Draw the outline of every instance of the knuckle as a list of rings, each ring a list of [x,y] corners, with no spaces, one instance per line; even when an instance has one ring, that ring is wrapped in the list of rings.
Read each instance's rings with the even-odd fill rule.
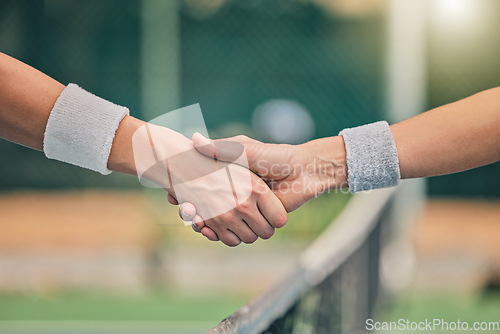
[[[222,231],[225,228],[219,224],[220,223],[214,220],[215,219],[210,219],[205,222],[205,227],[202,228],[207,228],[212,230],[215,233]]]
[[[261,179],[258,177],[251,177],[251,181],[250,181],[252,188],[253,192],[256,192],[257,189],[256,188],[260,187],[262,184]]]
[[[253,176],[251,180],[252,189],[252,193],[258,197],[266,194],[266,192],[270,190],[269,186],[259,177],[256,176],[255,179]]]
[[[265,193],[267,185],[264,183],[258,180],[252,180],[251,183],[251,196],[257,200],[260,200],[261,198]]]
[[[249,139],[247,136],[243,135],[238,135],[234,137],[234,140],[237,141],[245,141]]]
[[[206,225],[210,227],[222,227],[230,225],[235,219],[234,218],[234,214],[230,212],[225,212],[212,219],[210,219],[210,223],[209,225],[206,221]]]
[[[206,226],[212,229],[214,228],[214,221],[213,219],[209,219],[205,221],[205,226]]]
[[[249,213],[250,211],[250,202],[249,204],[247,200],[246,202],[240,203],[236,208],[237,212],[242,213]]]

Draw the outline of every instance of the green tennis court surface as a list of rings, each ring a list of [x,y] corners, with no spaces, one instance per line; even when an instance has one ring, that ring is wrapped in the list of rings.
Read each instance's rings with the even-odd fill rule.
[[[30,333],[43,334],[47,333],[56,334],[62,333],[73,334],[86,334],[90,333],[105,334],[117,333],[130,334],[135,333],[154,334],[158,333],[169,334],[171,333],[182,334],[203,333],[212,323],[198,322],[177,322],[173,321],[157,322],[87,322],[65,321],[29,321],[9,322],[0,322],[0,332],[12,334],[26,334]]]
[[[377,321],[393,321],[402,318],[409,319],[412,321],[422,321],[426,319],[441,318],[447,321],[455,321],[458,319],[469,323],[480,322],[500,321],[500,291],[486,289],[483,291],[470,294],[432,293],[428,292],[412,293],[408,293],[398,297],[394,300],[376,316]]]
[[[127,297],[75,294],[57,295],[53,297],[10,296],[6,295],[0,296],[0,333],[149,333],[200,333],[215,325],[222,319],[246,302],[246,298],[242,296],[225,296],[221,294],[209,294],[188,296],[181,294],[163,292],[147,297]]]

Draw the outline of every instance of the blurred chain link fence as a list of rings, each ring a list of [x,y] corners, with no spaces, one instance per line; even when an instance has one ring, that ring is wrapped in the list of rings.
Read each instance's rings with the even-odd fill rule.
[[[251,126],[254,110],[270,100],[288,100],[299,103],[313,120],[313,137],[333,136],[343,128],[384,119],[385,60],[386,32],[383,1],[317,1],[281,0],[271,1],[215,0],[209,1],[179,0],[179,25],[180,43],[178,47],[180,76],[178,86],[180,106],[200,103],[210,134],[214,137],[244,133],[254,135],[260,132]],[[147,118],[142,110],[141,80],[143,35],[141,10],[143,3],[137,0],[44,0],[0,0],[0,50],[37,68],[63,83],[75,82],[93,93],[130,108],[133,116]],[[500,28],[494,15],[490,12],[483,32],[492,38],[474,39],[478,52],[470,52],[470,46],[457,43],[449,45],[437,38],[430,22],[429,55],[429,107],[447,103],[484,88],[498,85],[500,70],[497,61],[500,55],[500,43],[492,43]],[[0,189],[87,187],[134,187],[139,183],[131,177],[116,175],[105,177],[54,161],[45,160],[43,154],[0,140]],[[430,180],[430,193],[487,196],[500,196],[499,164],[458,175]],[[490,0],[482,0],[486,4],[498,12],[499,4]],[[286,123],[274,125],[275,132],[285,127]],[[459,56],[463,50],[469,50],[467,57]]]

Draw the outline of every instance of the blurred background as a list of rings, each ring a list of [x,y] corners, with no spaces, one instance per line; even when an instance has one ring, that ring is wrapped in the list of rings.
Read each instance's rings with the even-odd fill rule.
[[[273,0],[0,0],[0,51],[29,64],[65,84],[73,82],[102,97],[130,108],[132,115],[147,121],[182,106],[200,103],[211,138],[245,134],[267,142],[296,143],[337,134],[341,129],[384,119],[394,122],[500,84],[500,2],[493,0]],[[289,222],[273,239],[233,249],[207,241],[184,226],[162,192],[143,189],[135,177],[114,174],[105,176],[45,158],[43,153],[0,140],[0,332],[51,332],[67,326],[118,326],[123,320],[152,331],[193,332],[205,331],[277,280],[294,262],[294,258],[334,219],[351,196],[341,193],[327,194],[291,214]],[[394,253],[402,254],[386,272],[393,298],[380,309],[380,318],[408,317],[415,320],[430,316],[458,318],[467,313],[469,318],[498,315],[500,300],[500,163],[453,175],[403,183],[399,200]]]

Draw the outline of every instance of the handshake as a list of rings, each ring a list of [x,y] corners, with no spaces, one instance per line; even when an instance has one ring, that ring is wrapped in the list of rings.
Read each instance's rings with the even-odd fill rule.
[[[136,175],[168,191],[170,203],[181,204],[180,211],[182,219],[192,222],[193,228],[211,240],[219,240],[230,246],[255,242],[258,237],[266,239],[272,236],[275,228],[283,227],[287,220],[287,213],[327,190],[348,187],[351,193],[399,185],[401,179],[434,176],[454,173],[500,161],[500,88],[493,88],[456,102],[429,111],[392,125],[382,121],[342,130],[338,136],[319,139],[299,145],[285,145],[267,144],[242,136],[212,141],[196,133],[191,140],[170,128],[149,124],[130,116],[128,109],[100,98],[73,84],[65,86],[31,67],[0,52],[0,138],[43,151],[47,157],[96,171],[106,175],[114,171]],[[182,120],[193,121],[190,116]]]
[[[287,213],[296,209],[309,200],[330,189],[347,187],[346,153],[343,139],[339,136],[315,140],[301,145],[267,144],[244,136],[240,136],[219,140],[210,140],[198,133],[193,134],[192,141],[171,129],[150,124],[145,124],[135,132],[133,139],[135,164],[139,177],[150,181],[169,192],[168,201],[173,204],[180,204],[179,214],[184,221],[192,221],[193,229],[213,241],[220,241],[229,246],[236,246],[243,242],[249,244],[255,242],[259,238],[268,239],[274,234],[274,230],[285,225],[287,221]]]

